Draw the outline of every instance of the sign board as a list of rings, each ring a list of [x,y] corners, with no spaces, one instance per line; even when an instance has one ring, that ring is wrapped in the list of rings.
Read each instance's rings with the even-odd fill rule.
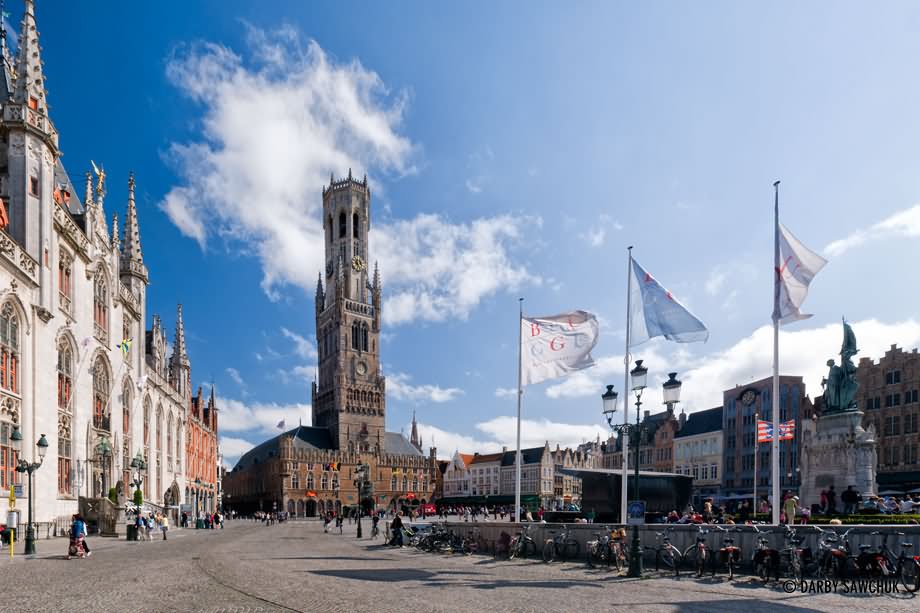
[[[180,513],[186,513],[190,515],[193,513],[193,505],[191,504],[181,504],[179,508],[180,508]]]
[[[627,508],[627,524],[632,525],[643,525],[645,522],[646,506],[645,501],[629,501]]]
[[[16,497],[22,497],[24,496],[23,491],[23,485],[21,484],[15,484],[14,487],[14,492]]]

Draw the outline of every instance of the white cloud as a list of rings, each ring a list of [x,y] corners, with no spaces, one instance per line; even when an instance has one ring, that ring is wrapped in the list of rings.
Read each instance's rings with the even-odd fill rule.
[[[230,398],[220,397],[217,402],[220,410],[219,425],[221,432],[242,432],[254,437],[263,437],[272,436],[281,432],[276,426],[281,420],[285,420],[285,427],[289,428],[295,426],[300,420],[306,425],[311,424],[311,406],[307,404],[297,404],[281,405],[274,403],[246,402]]]
[[[855,247],[862,245],[868,242],[897,237],[904,237],[913,238],[920,237],[920,203],[907,209],[901,210],[864,230],[857,230],[846,237],[832,242],[825,247],[824,252],[831,257],[836,257]]]
[[[377,74],[356,60],[344,64],[329,57],[315,41],[304,42],[296,30],[286,26],[270,33],[248,26],[247,58],[219,44],[201,43],[184,47],[167,62],[167,76],[182,94],[203,106],[202,134],[196,142],[171,144],[168,157],[180,179],[159,204],[176,226],[204,249],[215,237],[260,260],[263,272],[262,287],[270,298],[279,300],[281,287],[290,284],[312,293],[317,272],[324,269],[320,190],[333,172],[339,176],[347,169],[373,169],[379,176],[400,177],[413,173],[419,148],[399,132],[406,107],[406,92],[392,94]],[[510,261],[509,248],[518,239],[524,219],[507,216],[477,219],[467,224],[453,224],[437,216],[422,215],[412,220],[376,225],[371,238],[386,278],[385,315],[388,324],[424,319],[438,321],[453,317],[464,317],[483,299],[501,289],[511,290],[534,277]],[[382,187],[371,178],[377,193]],[[489,148],[480,156],[493,156]]]
[[[226,368],[227,373],[230,377],[237,385],[241,387],[245,387],[245,383],[237,369],[230,367]]]
[[[689,347],[670,344],[665,341],[654,341],[634,352],[633,359],[643,359],[649,369],[649,387],[643,394],[643,406],[654,411],[661,407],[661,384],[670,370],[678,371],[678,378],[682,380],[682,405],[692,411],[721,405],[724,390],[768,377],[772,372],[772,326],[763,326],[726,349],[705,355],[695,355]],[[839,322],[821,327],[780,332],[780,374],[804,376],[807,392],[812,398],[822,393],[821,380],[827,373],[826,360],[837,356],[842,339],[842,329]],[[620,393],[621,409],[624,398],[622,393],[623,361],[621,355],[600,357],[595,368],[577,372],[559,383],[546,387],[545,394],[553,399],[600,396],[606,384],[614,384]],[[851,322],[860,350],[859,355],[878,360],[893,343],[910,349],[920,344],[920,323],[913,320],[895,323],[886,323],[875,320]]]
[[[464,393],[460,388],[443,388],[436,385],[426,384],[417,386],[410,384],[410,375],[403,373],[388,374],[386,378],[387,390],[394,398],[415,403],[426,402],[442,403],[451,401]]]
[[[220,436],[219,443],[225,467],[232,469],[242,455],[254,447],[254,444],[244,439],[233,437]]]
[[[539,284],[542,280],[511,261],[509,250],[521,240],[527,227],[540,226],[541,219],[503,215],[489,219],[477,219],[467,224],[452,224],[438,215],[422,214],[409,221],[398,221],[386,226],[379,226],[371,231],[371,242],[384,273],[384,285],[392,288],[384,308],[384,318],[387,324],[398,324],[419,319],[437,321],[453,318],[465,319],[473,308],[484,298],[501,291],[514,291],[526,283]]]
[[[705,289],[708,294],[713,296],[719,294],[727,279],[727,274],[721,267],[717,267],[711,270],[710,274],[705,283]]]
[[[619,231],[623,229],[623,225],[606,214],[601,214],[595,224],[584,232],[580,233],[579,237],[593,247],[600,247],[605,243],[608,229],[612,229]]]
[[[284,336],[294,342],[294,350],[297,355],[305,359],[314,359],[318,357],[318,354],[316,348],[312,342],[306,338],[282,326],[281,331]]]
[[[478,182],[480,178],[471,178],[466,180],[465,185],[468,191],[474,194],[478,194],[482,192],[482,185]]]
[[[288,370],[280,368],[277,372],[278,376],[284,384],[298,383],[308,385],[314,378],[316,374],[316,365],[298,365]]]
[[[515,448],[516,440],[516,418],[509,416],[502,416],[476,424],[476,428],[483,436],[470,436],[448,431],[431,425],[419,423],[418,429],[427,446],[437,446],[439,458],[450,458],[456,450],[465,453],[492,453],[501,451],[504,446],[510,450]],[[559,423],[546,420],[525,420],[521,424],[521,448],[542,446],[548,441],[553,450],[558,443],[561,447],[574,447],[585,441],[594,441],[599,434],[602,440],[609,436],[608,427],[601,425]]]
[[[514,388],[497,388],[493,394],[498,398],[515,397],[518,391]]]

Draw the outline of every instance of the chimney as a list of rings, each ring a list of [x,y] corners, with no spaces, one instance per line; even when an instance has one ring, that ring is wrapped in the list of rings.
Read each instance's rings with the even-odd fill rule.
[[[650,417],[650,409],[649,411],[648,409],[644,411],[644,420],[648,420]]]
[[[679,430],[682,430],[686,424],[687,418],[686,413],[682,410],[679,416]]]
[[[503,446],[502,448],[502,452],[503,454],[507,453],[508,450],[506,446]]]

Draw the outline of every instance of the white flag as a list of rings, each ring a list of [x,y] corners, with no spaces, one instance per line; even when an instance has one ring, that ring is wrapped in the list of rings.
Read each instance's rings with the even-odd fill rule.
[[[593,366],[595,363],[590,353],[596,344],[599,332],[599,327],[595,315],[581,310],[552,316],[531,318],[522,318],[522,336],[521,357],[522,385],[532,384],[558,377]]]
[[[783,225],[779,224],[780,263],[776,272],[777,300],[775,317],[783,324],[809,318],[811,314],[803,314],[799,310],[807,295],[809,284],[817,273],[826,265],[827,261],[806,247]]]
[[[630,292],[629,333],[629,346],[633,347],[659,336],[664,336],[667,340],[684,343],[691,342],[707,341],[709,336],[707,327],[653,277],[633,259],[629,282]]]

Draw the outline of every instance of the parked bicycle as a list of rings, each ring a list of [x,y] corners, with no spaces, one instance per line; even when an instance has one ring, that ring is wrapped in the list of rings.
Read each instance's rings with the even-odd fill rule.
[[[805,538],[798,535],[796,529],[787,524],[783,533],[784,539],[784,546],[780,553],[780,563],[785,565],[787,576],[800,582],[804,577],[805,569],[811,562],[813,557],[810,548],[800,546],[804,543]]]
[[[593,538],[586,543],[586,560],[589,567],[594,568],[601,565],[605,565],[609,569],[612,563],[616,568],[616,570],[620,571],[619,556],[615,553],[612,543],[612,535],[614,534],[609,526],[605,526],[604,533],[594,532]]]
[[[513,559],[517,557],[526,557],[536,555],[537,549],[536,543],[530,534],[532,527],[531,525],[523,525],[520,533],[512,538],[509,545],[509,559]]]
[[[563,525],[560,532],[550,531],[551,537],[546,539],[543,546],[543,560],[547,563],[554,561],[556,558],[569,559],[575,558],[579,555],[580,547],[578,540],[570,536],[568,525]]]
[[[769,578],[772,574],[778,582],[779,578],[779,563],[780,555],[779,551],[771,546],[769,538],[773,531],[761,530],[754,524],[753,529],[757,535],[757,546],[752,557],[753,566],[755,575],[759,577],[765,582],[769,581]]]
[[[679,571],[682,557],[681,553],[671,542],[669,534],[674,531],[674,527],[669,527],[663,532],[655,532],[656,536],[656,547],[650,547],[646,546],[645,550],[655,552],[655,564],[656,572],[663,565],[669,569],[673,570],[675,577],[679,576]]]
[[[727,568],[729,581],[734,578],[735,570],[739,565],[741,560],[741,548],[734,545],[734,538],[726,535],[733,531],[718,525],[712,525],[712,527],[722,533],[722,543],[718,550],[717,555],[713,556],[712,575],[714,577],[718,569],[723,567]]]
[[[900,553],[896,556],[887,545],[887,541],[891,533],[887,532],[875,531],[870,534],[880,536],[882,541],[878,551],[872,554],[875,558],[874,562],[877,566],[882,576],[898,578],[909,592],[916,592],[920,587],[920,556],[913,555],[913,544],[908,541],[900,541]],[[895,536],[905,537],[904,532],[895,532]]]
[[[682,558],[686,565],[696,570],[696,576],[701,577],[703,573],[710,556],[709,546],[705,540],[710,531],[701,524],[697,528],[697,534],[695,538],[695,543],[686,548],[682,554]]]

